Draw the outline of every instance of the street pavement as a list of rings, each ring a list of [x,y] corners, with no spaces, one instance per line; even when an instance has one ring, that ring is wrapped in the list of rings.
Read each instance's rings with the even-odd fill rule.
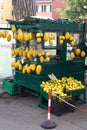
[[[39,102],[39,96],[37,96],[30,94],[23,96],[20,95],[12,96],[6,93],[5,92],[4,94],[0,86],[0,129],[1,130],[43,130],[45,129],[41,127],[41,124],[45,121],[47,121],[47,110],[43,109],[39,107],[38,108]],[[51,115],[51,121],[53,121],[57,124],[56,128],[53,129],[56,130],[87,130],[87,112],[83,112],[78,110],[75,110],[75,112],[70,112],[66,113],[59,117],[52,114]],[[87,109],[87,103],[79,106],[80,107],[84,109]],[[1,87],[2,83],[3,79],[0,79],[0,85]]]

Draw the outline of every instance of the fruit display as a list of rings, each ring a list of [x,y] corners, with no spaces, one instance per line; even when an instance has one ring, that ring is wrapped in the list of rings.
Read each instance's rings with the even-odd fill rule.
[[[48,80],[48,75],[52,73],[53,73],[59,78],[63,77],[64,76],[70,76],[70,74],[73,78],[69,81],[72,83],[71,85],[68,80],[68,84],[67,85],[63,83],[61,85],[61,79],[57,79],[57,81],[49,81],[52,83],[54,82],[55,86],[59,86],[61,89],[58,88],[56,92],[54,93],[59,94],[64,97],[70,96],[66,94],[69,91],[74,91],[74,89],[78,89],[77,90],[81,89],[81,86],[76,88],[69,88],[70,85],[71,87],[73,83],[74,85],[72,86],[76,86],[76,83],[74,79],[75,78],[79,80],[83,83],[84,83],[84,70],[85,72],[84,60],[87,54],[86,53],[85,45],[83,39],[83,28],[83,24],[82,23],[80,27],[80,23],[70,21],[66,20],[59,20],[39,19],[27,18],[29,19],[25,19],[22,21],[9,21],[9,25],[10,24],[12,28],[12,32],[13,36],[11,52],[10,54],[12,58],[12,61],[11,66],[15,73],[14,77],[17,84],[34,90],[40,93],[40,84],[42,81],[47,81],[48,83],[46,83],[46,86],[49,82],[46,80]],[[52,89],[54,90],[58,87],[54,87]],[[8,40],[9,42],[10,37],[9,35]],[[65,93],[64,88],[66,88],[66,92]],[[46,88],[42,90],[47,89],[47,85]],[[79,36],[82,35],[82,37]],[[60,86],[64,85],[63,86],[63,87]],[[71,82],[73,81],[74,83]]]
[[[58,95],[64,99],[64,98],[68,99],[66,98],[69,97],[68,92],[78,90],[84,89],[85,88],[83,84],[82,85],[81,81],[79,81],[73,77],[67,77],[69,78],[65,77],[61,77],[63,78],[55,80],[42,81],[41,85],[40,85],[44,92],[45,90],[46,93],[50,92],[48,91],[51,90],[54,97],[56,93],[56,95]]]

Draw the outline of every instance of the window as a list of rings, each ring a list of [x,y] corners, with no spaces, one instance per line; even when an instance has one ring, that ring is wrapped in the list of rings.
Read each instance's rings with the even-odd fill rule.
[[[49,12],[52,12],[52,5],[47,5],[47,10],[45,11]]]
[[[41,11],[44,12],[46,12],[46,5],[42,5],[41,7]]]
[[[49,10],[51,13],[52,9],[52,5],[51,4]]]
[[[38,6],[36,6],[36,12],[38,12]]]

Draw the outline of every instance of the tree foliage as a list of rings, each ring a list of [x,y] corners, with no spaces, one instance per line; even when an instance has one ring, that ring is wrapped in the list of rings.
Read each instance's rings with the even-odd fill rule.
[[[87,0],[65,0],[65,7],[66,8],[62,9],[61,14],[63,18],[70,19],[74,19],[78,20],[79,18],[83,18],[83,19],[87,17]]]
[[[14,15],[16,20],[22,19],[22,18],[31,16],[35,15],[35,10],[36,0],[13,0],[14,11]]]

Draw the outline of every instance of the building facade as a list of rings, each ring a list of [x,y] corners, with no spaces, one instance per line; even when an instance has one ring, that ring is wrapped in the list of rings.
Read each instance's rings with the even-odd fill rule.
[[[6,19],[13,19],[13,13],[12,0],[0,0],[0,24],[6,24],[7,23]]]
[[[55,19],[61,19],[61,14],[60,16],[59,10],[60,8],[64,8],[64,0],[36,0],[36,15],[39,16],[49,17]]]

